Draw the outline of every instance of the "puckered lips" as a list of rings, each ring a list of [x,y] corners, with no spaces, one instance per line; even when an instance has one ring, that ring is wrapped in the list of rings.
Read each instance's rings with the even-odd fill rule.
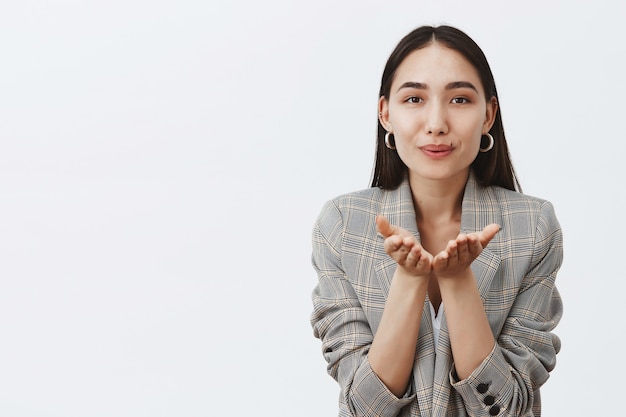
[[[446,157],[451,154],[454,149],[454,147],[450,145],[440,144],[429,144],[418,148],[425,154],[425,155],[432,159],[442,159]]]

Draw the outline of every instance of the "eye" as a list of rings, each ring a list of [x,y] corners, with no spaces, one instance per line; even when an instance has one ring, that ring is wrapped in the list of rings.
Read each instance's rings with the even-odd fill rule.
[[[423,99],[419,97],[415,96],[410,96],[412,97],[408,97],[405,101],[409,103],[417,104],[423,102]]]
[[[470,103],[469,99],[468,99],[464,97],[454,97],[451,102],[454,104],[466,104]]]

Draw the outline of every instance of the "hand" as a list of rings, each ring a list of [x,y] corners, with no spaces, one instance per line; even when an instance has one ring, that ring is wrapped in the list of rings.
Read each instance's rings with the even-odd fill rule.
[[[416,238],[409,232],[399,226],[391,225],[384,216],[380,215],[376,217],[377,230],[385,239],[384,246],[386,253],[394,259],[398,264],[402,268],[411,275],[418,276],[428,276],[432,269],[432,264],[433,258],[431,254],[424,250]]]
[[[435,256],[432,263],[433,272],[439,277],[445,278],[457,276],[469,268],[471,264],[493,238],[501,228],[496,224],[490,224],[481,231],[469,234],[459,234],[455,240],[449,241],[446,248]]]

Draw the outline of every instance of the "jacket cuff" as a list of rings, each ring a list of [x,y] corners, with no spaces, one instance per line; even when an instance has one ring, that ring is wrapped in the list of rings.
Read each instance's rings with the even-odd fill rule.
[[[454,366],[450,374],[450,382],[453,387],[462,397],[469,414],[498,416],[504,414],[507,405],[511,396],[512,386],[515,382],[510,372],[509,365],[505,360],[496,342],[492,351],[474,371],[464,380],[458,380]]]
[[[358,416],[364,415],[368,416],[372,415],[381,416],[396,416],[402,408],[411,403],[416,397],[413,387],[412,378],[405,394],[400,398],[396,397],[387,387],[373,371],[367,358],[366,358],[355,374],[349,395],[350,400],[349,404],[354,414]]]

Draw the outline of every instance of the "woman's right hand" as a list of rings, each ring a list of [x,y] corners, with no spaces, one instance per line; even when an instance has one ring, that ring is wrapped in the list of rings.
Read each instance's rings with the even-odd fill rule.
[[[396,225],[391,225],[387,219],[379,214],[376,218],[377,231],[385,238],[384,245],[386,253],[394,259],[398,264],[402,268],[409,274],[416,276],[429,276],[432,270],[433,256],[423,248],[416,238],[408,231]]]

